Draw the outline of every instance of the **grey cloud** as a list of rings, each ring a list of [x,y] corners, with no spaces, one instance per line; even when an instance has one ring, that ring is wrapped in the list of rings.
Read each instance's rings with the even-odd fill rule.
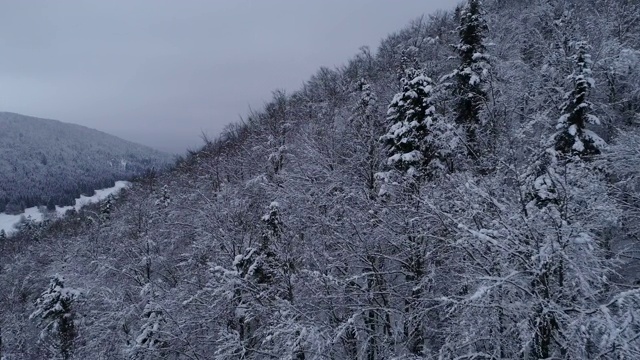
[[[188,147],[197,148],[201,131],[214,135],[230,122],[235,121],[251,107],[259,108],[276,88],[295,90],[321,66],[339,66],[365,44],[375,48],[385,35],[400,29],[412,19],[435,10],[452,7],[457,2],[449,0],[268,0],[188,1],[166,0],[107,1],[101,0],[43,0],[13,1],[0,1],[0,110],[56,119],[88,126],[167,151],[182,152]]]

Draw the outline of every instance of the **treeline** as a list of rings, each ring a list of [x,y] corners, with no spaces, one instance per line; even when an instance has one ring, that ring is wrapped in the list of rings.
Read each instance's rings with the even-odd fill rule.
[[[274,92],[273,101],[178,163],[171,172],[143,178],[119,200],[51,225],[35,239],[26,230],[0,243],[0,287],[1,354],[8,358],[265,359],[630,359],[640,358],[639,196],[640,8],[639,1],[591,0],[467,1],[452,12],[444,12],[414,21],[406,29],[385,39],[375,54],[365,48],[341,69],[322,69],[295,93]]]

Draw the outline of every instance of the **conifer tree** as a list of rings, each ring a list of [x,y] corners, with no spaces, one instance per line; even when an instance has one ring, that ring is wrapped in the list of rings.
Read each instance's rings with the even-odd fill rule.
[[[146,305],[142,314],[142,318],[143,322],[138,336],[136,337],[134,347],[131,354],[138,358],[145,357],[147,353],[151,358],[158,358],[162,350],[168,346],[168,343],[165,328],[167,324],[167,320],[163,309],[157,304],[151,302]]]
[[[557,131],[551,139],[552,143],[529,167],[527,172],[529,191],[529,200],[535,200],[536,204],[543,207],[551,203],[559,205],[558,187],[563,181],[564,163],[574,157],[587,160],[594,155],[600,154],[606,143],[597,134],[586,128],[587,124],[600,124],[599,118],[592,114],[593,106],[587,99],[588,92],[594,86],[594,81],[591,75],[591,58],[587,51],[589,47],[587,43],[581,41],[573,44],[577,52],[570,58],[574,61],[575,70],[567,77],[572,81],[574,88],[565,94],[565,100],[561,107],[562,113],[556,127]]]
[[[448,155],[451,141],[448,137],[452,129],[438,114],[435,107],[437,90],[432,80],[421,71],[408,70],[404,79],[402,91],[396,94],[389,107],[388,118],[391,122],[388,132],[381,139],[387,146],[387,163],[394,171],[379,175],[387,184],[389,175],[398,174],[406,175],[405,182],[409,187],[409,193],[403,194],[412,197],[418,193],[424,180],[432,179],[445,168],[444,163]],[[422,286],[425,275],[425,261],[426,243],[424,234],[413,225],[406,222],[407,233],[402,246],[402,266],[408,291],[404,295],[403,334],[408,351],[415,356],[424,356],[426,336],[423,320],[418,314],[424,292]],[[406,202],[401,200],[403,208],[408,212],[416,211],[420,205],[413,201]]]
[[[357,84],[357,90],[360,95],[355,110],[356,116],[353,118],[358,128],[368,129],[377,125],[378,125],[375,112],[378,99],[369,82],[363,78]]]
[[[155,205],[161,208],[165,208],[171,203],[171,199],[168,186],[166,184],[161,188],[159,198],[156,200]]]
[[[111,213],[113,209],[113,196],[109,196],[101,203],[100,210],[100,214],[103,219],[109,219]]]
[[[263,286],[267,286],[272,284],[276,276],[272,267],[276,260],[277,254],[274,248],[280,238],[282,231],[282,225],[279,215],[279,206],[277,202],[272,202],[269,207],[269,212],[262,217],[261,220],[265,227],[259,247],[253,248],[248,248],[243,257],[236,259],[235,266],[241,276],[247,280]]]
[[[74,341],[77,331],[74,319],[75,315],[72,306],[73,302],[77,300],[79,293],[77,290],[64,287],[64,280],[60,275],[56,275],[51,278],[49,286],[36,300],[36,310],[30,315],[30,319],[37,319],[42,328],[42,337],[50,336],[54,338],[54,347],[59,350],[61,356],[64,360],[71,358],[73,349]]]
[[[592,106],[587,99],[588,90],[593,86],[590,67],[591,61],[588,52],[588,45],[584,42],[575,42],[576,53],[572,57],[576,68],[568,78],[573,81],[574,89],[566,94],[566,99],[562,106],[563,112],[558,121],[556,132],[545,150],[529,167],[525,176],[525,202],[523,210],[527,221],[540,221],[539,229],[556,229],[551,235],[547,234],[534,246],[534,251],[547,251],[545,258],[536,265],[539,269],[530,286],[531,293],[536,296],[536,306],[531,308],[531,325],[533,332],[530,354],[536,358],[548,358],[558,353],[566,352],[567,344],[559,344],[554,340],[562,331],[563,323],[569,315],[561,311],[549,312],[547,308],[550,304],[564,308],[594,306],[599,299],[593,294],[605,286],[612,267],[606,256],[609,250],[607,243],[598,232],[590,229],[595,219],[600,220],[600,226],[607,224],[616,213],[616,209],[606,197],[607,192],[603,180],[583,161],[600,153],[605,144],[600,137],[586,128],[586,124],[599,124],[598,118],[591,114]],[[589,283],[581,283],[586,274],[592,275],[594,279]],[[593,211],[591,207],[600,209],[609,208],[609,212],[601,213]],[[592,291],[581,296],[575,297],[576,291]]]
[[[565,101],[562,105],[562,112],[557,125],[558,132],[554,135],[555,150],[565,155],[576,155],[582,157],[587,157],[599,154],[606,143],[598,135],[587,129],[587,124],[599,125],[600,121],[598,117],[592,114],[594,105],[587,99],[589,91],[594,85],[591,68],[592,62],[590,54],[588,53],[589,45],[583,41],[573,43],[576,53],[571,57],[575,67],[572,73],[568,78],[573,82],[574,88],[565,95]]]
[[[484,43],[484,35],[488,29],[482,9],[482,4],[480,0],[468,0],[467,4],[459,10],[460,25],[457,29],[460,40],[454,47],[460,61],[459,67],[452,73],[446,76],[445,79],[454,78],[456,82],[454,89],[454,94],[457,99],[457,109],[456,122],[465,128],[469,153],[474,158],[479,157],[478,138],[478,130],[481,123],[480,113],[487,95],[485,89],[485,85],[489,64],[489,60]]]
[[[232,353],[237,354],[251,354],[255,348],[266,336],[270,336],[271,327],[276,325],[272,319],[275,315],[280,313],[286,305],[292,302],[293,296],[290,277],[293,267],[291,263],[285,259],[282,247],[283,224],[280,215],[280,205],[274,201],[268,206],[268,213],[261,217],[260,221],[263,229],[259,242],[256,246],[249,247],[241,254],[236,257],[233,263],[234,271],[230,272],[224,271],[222,281],[233,281],[234,319],[233,329],[237,336],[237,343]]]
[[[387,145],[387,165],[400,171],[416,180],[433,175],[433,170],[442,166],[441,161],[445,154],[445,148],[443,144],[446,128],[435,110],[435,83],[421,71],[411,69],[403,80],[403,90],[396,94],[389,106],[388,117],[391,123],[387,133],[380,138]]]

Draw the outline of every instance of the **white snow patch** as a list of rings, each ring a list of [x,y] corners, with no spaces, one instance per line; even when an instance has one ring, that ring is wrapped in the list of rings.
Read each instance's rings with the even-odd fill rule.
[[[585,147],[584,148],[584,143],[577,137],[576,137],[573,145],[572,148],[577,151],[580,152],[584,151]]]
[[[489,289],[489,288],[485,286],[481,286],[481,287],[477,289],[475,293],[470,296],[469,299],[470,300],[472,301],[477,300],[486,294]]]
[[[593,240],[589,233],[582,232],[578,234],[578,236],[573,239],[573,242],[576,244],[588,244],[592,242]]]
[[[577,126],[574,124],[572,125],[568,128],[568,132],[570,135],[575,136],[577,132]]]

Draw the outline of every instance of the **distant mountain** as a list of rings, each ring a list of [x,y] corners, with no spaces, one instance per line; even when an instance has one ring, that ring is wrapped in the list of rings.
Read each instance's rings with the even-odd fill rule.
[[[83,126],[0,111],[0,212],[5,211],[11,213],[19,212],[26,207],[41,205],[70,205],[78,195],[113,185],[114,181],[128,178],[138,175],[151,168],[162,168],[171,162],[171,156],[144,146]]]

